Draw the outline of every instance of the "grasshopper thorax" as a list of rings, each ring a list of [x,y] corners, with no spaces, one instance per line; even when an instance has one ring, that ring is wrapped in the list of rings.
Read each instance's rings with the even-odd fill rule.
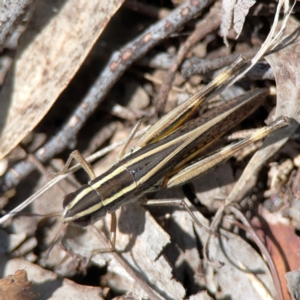
[[[63,202],[63,212],[61,217],[62,223],[72,223],[81,227],[85,227],[94,223],[105,216],[107,212],[105,208],[102,204],[101,199],[99,195],[89,184],[84,185],[76,191],[67,195]]]

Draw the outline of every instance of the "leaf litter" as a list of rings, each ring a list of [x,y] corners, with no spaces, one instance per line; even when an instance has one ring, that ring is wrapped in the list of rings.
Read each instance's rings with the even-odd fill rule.
[[[154,208],[146,209],[138,203],[127,205],[118,211],[117,251],[112,253],[97,253],[97,250],[107,246],[107,241],[99,231],[109,235],[110,217],[97,223],[93,228],[80,229],[73,226],[63,227],[57,217],[44,220],[39,216],[18,216],[11,220],[6,215],[1,248],[3,258],[1,263],[2,277],[17,274],[18,270],[26,269],[28,278],[21,272],[24,285],[21,289],[41,299],[104,299],[125,294],[135,299],[222,299],[227,296],[233,299],[280,299],[274,277],[247,226],[242,224],[228,210],[222,219],[215,215],[218,209],[223,211],[224,204],[229,205],[240,200],[240,208],[253,223],[254,227],[258,225],[257,218],[263,218],[274,235],[269,234],[267,229],[263,229],[266,245],[276,266],[285,265],[278,271],[285,300],[289,297],[284,279],[286,273],[300,268],[292,259],[297,256],[298,237],[295,233],[293,224],[297,224],[298,199],[288,182],[298,168],[295,164],[285,180],[277,190],[272,190],[272,197],[279,196],[284,199],[275,211],[267,212],[261,195],[262,178],[257,170],[276,152],[282,155],[279,149],[293,136],[297,126],[297,122],[266,139],[260,151],[251,160],[244,172],[245,161],[235,166],[230,162],[220,166],[185,187],[192,195],[187,199],[181,188],[174,188],[169,191],[163,191],[151,196],[158,199],[169,198],[184,199],[197,218],[205,228],[195,224],[185,209],[180,207]],[[279,45],[283,48],[265,57],[272,69],[276,83],[277,103],[275,117],[284,115],[298,120],[297,67],[298,57],[297,30],[298,22],[295,17],[293,30],[283,22],[283,28],[287,27],[285,33],[289,37]],[[29,187],[30,193],[45,194],[31,205],[31,212],[39,215],[52,213],[58,215],[61,211],[61,203],[64,194],[74,190],[75,177],[59,183],[61,187],[57,189],[57,182],[67,176],[56,177],[45,187],[50,178],[43,176],[39,180],[36,175],[23,181],[17,191],[17,196],[10,201],[20,202],[27,193],[21,190]],[[241,8],[233,3],[232,9],[240,10],[240,18],[234,22],[235,31],[243,39],[244,18],[255,1],[237,1]],[[24,121],[29,123],[29,129],[22,131],[22,138],[10,138],[13,142],[2,153],[8,152],[33,128],[49,108],[32,121],[32,117],[23,116]],[[99,31],[86,37],[89,44],[80,61],[69,74],[64,74],[69,82],[100,33]],[[281,40],[274,31],[264,48],[252,61],[256,63],[266,51],[271,49]],[[99,170],[115,161],[118,150],[100,160],[94,168]],[[64,88],[61,84],[53,87],[52,104]],[[290,280],[288,284],[290,294],[295,296],[297,287]],[[128,135],[128,123],[117,129],[124,136]],[[36,90],[37,98],[33,100],[39,105],[43,105],[39,98],[43,90]],[[289,237],[289,245],[296,245],[285,250],[286,240],[281,241],[282,236]],[[230,17],[223,15],[222,19],[229,31],[232,22],[223,20]],[[125,110],[119,109],[119,118],[125,112],[124,119],[130,121]],[[109,20],[120,3],[110,9]],[[82,134],[77,138],[80,147],[80,136],[85,143],[87,135]],[[18,116],[10,126],[15,127],[19,124]],[[148,89],[142,84],[135,84],[137,89]],[[250,15],[258,11],[257,6],[265,4],[256,3],[256,10],[250,10]],[[80,284],[77,274],[87,279]],[[47,167],[46,174],[58,171]],[[92,51],[90,60],[100,55]],[[104,116],[107,125],[113,118]],[[227,8],[228,14],[232,16],[237,14]],[[66,68],[72,59],[65,58]],[[281,235],[274,234],[274,230],[285,233]],[[280,252],[272,250],[275,243]],[[282,216],[274,221],[273,214]],[[87,281],[94,276],[97,282]],[[17,288],[12,287],[13,293],[18,293]],[[218,33],[213,33],[211,37],[218,37]],[[228,43],[234,43],[229,35]],[[3,133],[4,142],[9,141]],[[148,93],[152,97],[155,90]],[[10,203],[9,209],[16,206]],[[277,6],[284,5],[282,0]],[[65,279],[59,278],[54,271]],[[277,143],[269,139],[278,139]],[[70,6],[72,1],[65,1]],[[286,2],[284,8],[288,12]],[[268,239],[273,241],[272,247]],[[279,263],[281,257],[284,263]],[[126,107],[126,103],[119,102]],[[290,219],[295,223],[288,223]]]

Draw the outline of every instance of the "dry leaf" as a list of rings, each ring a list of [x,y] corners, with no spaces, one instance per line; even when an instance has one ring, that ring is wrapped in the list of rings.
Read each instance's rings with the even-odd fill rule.
[[[228,46],[227,36],[229,31],[232,26],[232,19],[234,7],[236,0],[223,0],[222,3],[222,20],[220,28],[221,34],[224,40],[224,43]]]
[[[25,270],[16,270],[14,274],[15,275],[9,275],[6,277],[0,280],[0,299],[5,300],[27,300],[36,299],[37,295],[31,291],[31,287],[32,283],[31,282],[27,280],[27,274]]]
[[[232,24],[238,39],[238,37],[242,31],[245,20],[250,8],[254,5],[256,1],[254,0],[223,0],[222,3],[222,16],[221,31],[221,35],[224,39],[224,43],[228,46],[227,37],[229,31],[232,27]]]
[[[257,290],[255,285],[249,277],[249,274],[255,275],[257,281],[261,281],[268,291],[274,297],[274,292],[275,290],[272,277],[268,268],[265,262],[259,254],[244,240],[240,237],[229,232],[221,230],[220,234],[220,238],[219,242],[216,238],[209,248],[212,260],[215,261],[220,261],[226,264],[215,272],[222,291],[226,295],[230,295],[231,299],[247,299],[252,300],[257,299],[262,299],[260,295],[260,291]],[[245,272],[240,266],[240,263],[245,266],[249,273]],[[239,287],[237,290],[237,281]],[[220,240],[222,240],[221,245]]]
[[[1,262],[0,266],[4,271],[4,275],[6,276],[15,272],[19,269],[26,269],[28,278],[32,283],[31,287],[31,291],[38,295],[38,299],[68,300],[85,299],[97,299],[102,300],[105,296],[103,292],[100,287],[83,286],[75,283],[68,279],[62,279],[52,272],[43,269],[39,266],[22,259],[11,259],[4,262],[4,257]],[[19,298],[23,300],[31,298]],[[20,299],[18,298],[11,298],[14,299]],[[5,269],[3,267],[5,263]]]
[[[286,272],[300,269],[300,263],[298,257],[299,256],[300,240],[299,236],[295,232],[295,230],[293,226],[283,223],[283,222],[287,223],[287,219],[282,218],[280,212],[276,214],[272,213],[269,213],[266,209],[262,209],[262,214],[264,219],[260,219],[259,227],[263,238],[266,242],[267,247],[276,267],[281,283],[282,290],[284,294],[284,299],[288,299],[289,297],[284,276],[285,276]]]
[[[289,291],[291,296],[292,296],[292,300],[298,300],[300,299],[299,294],[300,296],[300,272],[298,269],[297,271],[289,272],[286,275],[286,279]]]
[[[117,211],[118,226],[116,247],[118,252],[131,268],[138,270],[139,277],[154,289],[159,295],[167,295],[169,299],[180,299],[184,298],[185,291],[181,284],[172,278],[172,270],[169,264],[161,254],[162,250],[170,241],[168,236],[149,213],[138,203],[132,203]],[[106,245],[102,245],[95,235],[89,230],[85,231],[69,226],[67,234],[63,239],[64,246],[69,250],[82,257],[89,258],[95,249],[103,249]],[[117,259],[112,259],[112,257],[116,258],[114,253],[106,253],[102,254],[97,254],[91,258],[92,262],[98,266],[103,264],[105,260],[109,265],[109,269],[112,273],[124,276],[126,281],[132,282],[127,287],[127,291],[135,293],[140,293],[145,296],[144,292],[135,280],[119,262]],[[109,215],[104,221],[108,224],[104,228],[98,227],[103,232],[107,231],[110,224]],[[97,226],[101,226],[101,222],[97,222]]]
[[[235,6],[234,13],[233,23],[233,27],[236,33],[237,33],[237,39],[239,35],[240,35],[244,25],[245,19],[248,13],[250,8],[255,4],[256,0],[238,0]]]
[[[0,126],[1,130],[0,147],[0,158],[4,157],[11,150],[32,130],[48,111],[72,78],[112,16],[123,2],[122,0],[106,1],[69,0],[52,2],[39,1],[34,15],[27,31],[24,36],[15,64],[6,81],[1,94]]]

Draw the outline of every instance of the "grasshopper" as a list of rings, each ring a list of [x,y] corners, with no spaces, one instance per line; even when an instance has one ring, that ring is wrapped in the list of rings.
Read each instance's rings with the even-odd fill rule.
[[[229,101],[198,118],[187,121],[203,101],[214,96],[227,86],[233,76],[245,67],[245,61],[241,58],[216,77],[211,83],[153,124],[137,143],[136,147],[124,155],[121,159],[102,175],[96,176],[92,168],[78,151],[74,151],[67,162],[63,172],[67,172],[72,160],[76,159],[90,177],[90,181],[74,192],[67,195],[63,202],[63,212],[61,217],[62,223],[71,223],[83,227],[94,223],[104,217],[107,213],[112,214],[112,233],[116,227],[116,220],[115,211],[123,205],[143,198],[147,193],[156,191],[160,189],[183,184],[195,178],[214,166],[230,157],[237,151],[248,144],[264,137],[271,132],[288,124],[288,118],[280,118],[269,125],[259,130],[245,139],[222,149],[203,159],[198,159],[201,152],[213,142],[247,117],[257,108],[268,93],[266,89],[259,89],[251,91]],[[114,247],[115,238],[111,244]]]

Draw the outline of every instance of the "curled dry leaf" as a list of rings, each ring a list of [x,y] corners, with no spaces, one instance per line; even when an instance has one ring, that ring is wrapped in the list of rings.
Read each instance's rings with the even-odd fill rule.
[[[287,290],[286,283],[284,277],[287,271],[300,269],[300,265],[298,257],[299,256],[300,240],[299,236],[296,234],[293,226],[285,224],[281,221],[287,221],[278,214],[276,219],[276,214],[271,214],[266,210],[264,208],[262,212],[264,219],[261,218],[261,222],[260,227],[262,231],[263,237],[266,242],[267,247],[276,267],[280,279],[282,290],[284,295],[284,299],[289,299],[289,295]]]
[[[6,81],[1,93],[1,99],[0,126],[1,130],[0,145],[0,158],[4,157],[12,149],[32,130],[48,111],[75,74],[92,47],[112,16],[123,2],[122,0],[106,1],[68,0],[70,1],[58,1],[51,3],[39,1],[30,25],[24,36],[14,65]]]
[[[7,300],[29,300],[36,299],[37,295],[31,291],[31,287],[32,283],[27,279],[27,274],[25,270],[16,270],[14,274],[15,275],[9,275],[6,277],[0,280],[0,299]]]
[[[30,289],[37,297],[37,299],[49,299],[62,300],[71,299],[75,300],[84,299],[94,299],[101,300],[105,298],[105,292],[102,291],[100,287],[94,287],[79,285],[67,279],[62,279],[52,272],[44,269],[35,264],[34,264],[22,259],[8,259],[3,257],[0,266],[3,271],[4,269],[4,276],[7,276],[16,272],[15,277],[19,269],[26,269],[28,280],[32,282],[32,286],[28,281],[22,280],[25,286],[30,287]],[[34,298],[26,297],[21,298],[9,298],[9,300],[29,300]],[[5,263],[5,269],[3,267]]]

